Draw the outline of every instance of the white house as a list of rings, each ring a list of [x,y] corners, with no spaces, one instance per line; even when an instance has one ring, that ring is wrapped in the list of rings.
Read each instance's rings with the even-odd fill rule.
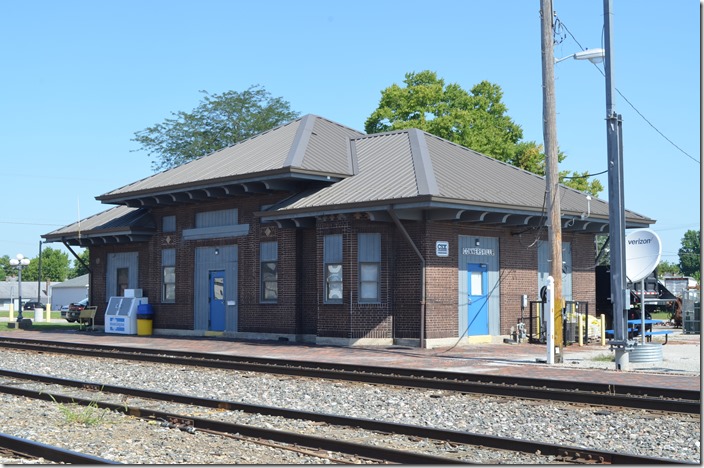
[[[70,303],[77,302],[88,297],[89,274],[86,274],[81,276],[58,283],[53,284],[50,289],[51,305],[51,310],[59,310],[64,305],[69,305]]]

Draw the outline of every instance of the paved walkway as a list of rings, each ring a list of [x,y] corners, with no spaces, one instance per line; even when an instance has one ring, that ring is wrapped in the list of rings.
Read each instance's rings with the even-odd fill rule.
[[[538,344],[475,344],[446,348],[424,349],[397,346],[379,347],[341,347],[281,342],[245,341],[219,337],[175,337],[159,335],[149,336],[106,334],[102,332],[10,330],[1,327],[0,336],[31,339],[171,350],[213,353],[219,354],[380,366],[430,369],[483,374],[547,378],[559,380],[582,381],[619,385],[637,385],[692,390],[700,390],[700,335],[685,335],[678,331],[671,336],[667,345],[663,347],[663,360],[659,363],[631,364],[628,370],[617,371],[613,362],[605,361],[611,354],[609,346],[589,345],[581,347],[573,345],[564,348],[564,363],[546,365],[546,346]]]

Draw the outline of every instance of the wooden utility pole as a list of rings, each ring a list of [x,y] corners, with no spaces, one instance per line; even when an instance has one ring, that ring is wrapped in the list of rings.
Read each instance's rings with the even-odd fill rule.
[[[543,99],[543,126],[544,148],[546,159],[546,202],[548,214],[547,227],[550,252],[549,256],[550,274],[554,280],[554,308],[552,314],[554,325],[555,361],[562,362],[563,325],[562,318],[562,237],[561,214],[558,180],[558,155],[556,121],[556,110],[554,84],[554,67],[555,61],[553,47],[553,16],[552,0],[541,0],[541,36]]]

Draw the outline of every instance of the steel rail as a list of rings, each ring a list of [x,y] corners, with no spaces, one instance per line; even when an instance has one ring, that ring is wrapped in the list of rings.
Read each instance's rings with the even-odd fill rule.
[[[660,458],[646,457],[600,450],[515,439],[451,430],[357,418],[276,407],[161,392],[66,379],[43,375],[30,374],[0,369],[0,376],[36,381],[47,384],[52,384],[131,396],[140,398],[235,411],[294,419],[322,422],[332,425],[354,427],[367,430],[433,439],[514,452],[535,453],[539,452],[544,455],[591,462],[619,464],[638,463],[686,463]],[[5,392],[8,387],[7,393],[14,393],[15,387],[0,384],[0,391]]]
[[[178,351],[70,343],[58,343],[53,341],[0,339],[0,347],[110,358],[268,373],[399,386],[542,400],[547,400],[606,406],[612,406],[691,414],[701,414],[701,392],[668,388],[644,387],[532,378],[488,375],[414,369],[390,368],[374,366],[336,364],[305,361],[232,356],[209,353],[195,353]]]
[[[207,419],[181,415],[147,408],[131,407],[127,405],[78,398],[64,395],[50,394],[32,390],[5,386],[0,386],[0,392],[30,398],[67,404],[76,404],[95,407],[125,414],[142,419],[162,421],[174,427],[185,430],[191,428],[196,431],[202,429],[230,434],[239,434],[249,437],[267,439],[282,443],[303,446],[352,455],[359,457],[406,464],[469,464],[460,460],[453,458],[429,455],[327,438],[233,423],[229,423]]]
[[[26,439],[2,433],[0,433],[0,446],[7,449],[12,452],[33,458],[41,458],[59,463],[84,464],[122,464],[114,461],[57,447]]]

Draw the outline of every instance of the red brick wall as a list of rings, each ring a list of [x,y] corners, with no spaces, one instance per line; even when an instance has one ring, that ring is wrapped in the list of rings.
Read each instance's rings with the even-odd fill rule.
[[[238,248],[238,283],[239,331],[257,333],[314,334],[322,337],[345,338],[419,338],[421,326],[421,263],[415,251],[393,222],[370,221],[366,214],[351,214],[318,217],[315,227],[306,228],[280,227],[273,223],[261,224],[253,213],[281,199],[284,195],[265,195],[170,207],[158,207],[153,210],[157,231],[149,242],[126,245],[95,246],[91,248],[91,301],[100,308],[95,321],[101,325],[107,300],[105,296],[105,267],[108,253],[137,251],[139,255],[139,285],[155,308],[154,327],[190,330],[194,327],[193,304],[193,277],[195,269],[195,249],[199,247],[236,244]],[[534,234],[512,235],[512,231],[446,222],[402,221],[403,225],[426,260],[426,279],[425,330],[427,339],[458,337],[458,235],[499,237],[501,292],[501,334],[507,334],[520,316],[520,296],[527,293],[530,300],[537,300],[537,245]],[[381,274],[381,302],[377,304],[358,304],[357,233],[380,233],[382,245]],[[196,212],[224,209],[238,207],[240,224],[249,224],[249,234],[241,237],[210,240],[185,241],[181,236],[182,229],[194,228]],[[573,295],[576,300],[587,301],[592,315],[595,301],[593,235],[563,234],[564,240],[572,242],[573,262]],[[324,304],[323,239],[326,234],[343,234],[343,304]],[[274,304],[260,302],[260,242],[278,241],[278,301]],[[175,248],[177,257],[176,270],[177,280],[175,304],[161,304],[161,251],[165,248]],[[162,233],[162,216],[176,215],[177,233]],[[436,257],[434,244],[439,240],[450,241],[449,257]]]
[[[515,326],[521,315],[521,296],[524,294],[528,295],[529,302],[539,300],[538,281],[538,247],[537,236],[534,231],[529,231],[522,236],[518,235],[513,236],[508,233],[502,233],[500,240],[501,296],[501,310],[500,333],[504,335],[509,334],[511,328]],[[527,308],[524,312],[525,319],[530,314]]]

